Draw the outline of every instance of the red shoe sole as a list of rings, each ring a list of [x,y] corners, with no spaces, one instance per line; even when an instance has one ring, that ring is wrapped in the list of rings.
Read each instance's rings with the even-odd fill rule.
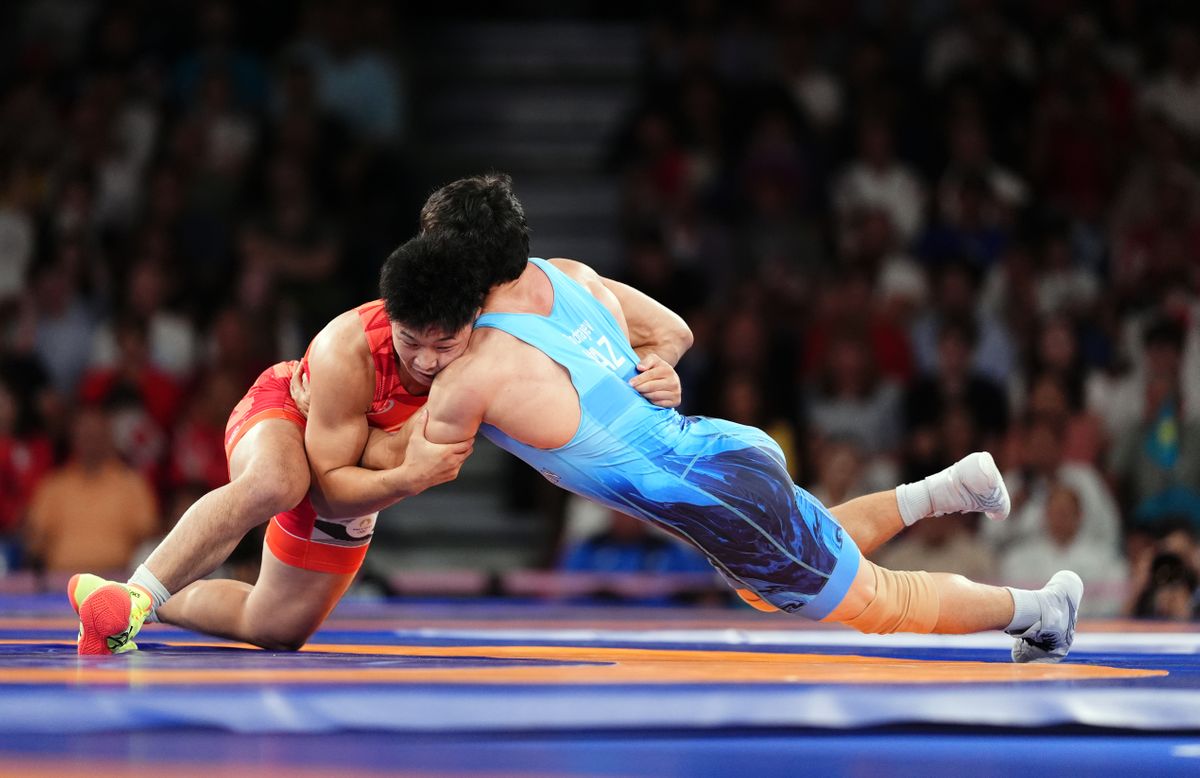
[[[81,633],[78,644],[78,654],[83,655],[104,655],[112,653],[108,646],[107,637],[117,635],[128,630],[132,604],[129,593],[122,585],[111,583],[100,587],[87,597],[80,610]]]

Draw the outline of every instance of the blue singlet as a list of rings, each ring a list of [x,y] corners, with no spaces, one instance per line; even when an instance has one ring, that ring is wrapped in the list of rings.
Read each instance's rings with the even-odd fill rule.
[[[576,494],[653,523],[695,545],[735,586],[749,588],[779,609],[819,620],[843,599],[857,572],[860,552],[848,534],[814,497],[790,481],[783,453],[773,439],[759,429],[719,419],[685,416],[647,401],[627,382],[636,375],[637,357],[611,313],[585,289],[545,260],[530,258],[551,280],[555,300],[550,314],[487,313],[474,326],[501,329],[544,353],[567,369],[580,400],[581,418],[577,431],[565,446],[546,450],[525,445],[488,424],[480,429],[487,438],[539,470],[548,480]]]

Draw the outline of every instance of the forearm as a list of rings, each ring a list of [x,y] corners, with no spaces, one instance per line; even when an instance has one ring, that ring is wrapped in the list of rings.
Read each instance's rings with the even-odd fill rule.
[[[690,330],[686,339],[682,337],[666,337],[640,344],[636,343],[630,343],[634,350],[640,359],[644,359],[653,354],[657,355],[674,367],[690,347],[691,341]]]
[[[419,486],[403,466],[376,470],[355,466],[345,466],[318,476],[314,473],[314,487],[309,495],[318,514],[326,518],[349,518],[377,512],[419,492]]]
[[[628,326],[630,345],[642,360],[650,354],[655,354],[674,367],[692,345],[693,335],[686,322],[678,315],[665,306],[630,286],[604,278],[603,283],[613,294],[620,305]]]
[[[361,467],[371,470],[384,470],[398,467],[404,462],[406,449],[411,435],[411,428],[406,424],[395,432],[391,433],[378,429],[371,429],[360,463]]]

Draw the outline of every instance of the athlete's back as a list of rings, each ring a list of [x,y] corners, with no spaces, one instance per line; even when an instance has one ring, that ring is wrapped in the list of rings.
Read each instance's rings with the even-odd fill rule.
[[[548,479],[573,492],[657,524],[695,544],[726,576],[752,589],[777,607],[819,619],[840,601],[856,572],[859,551],[822,506],[791,483],[781,449],[761,430],[721,420],[683,416],[645,401],[629,384],[638,361],[614,312],[572,279],[544,260],[533,259],[521,280],[528,293],[506,309],[504,297],[491,299],[470,348],[472,360],[488,365],[488,400],[481,429],[485,436],[538,469]]]

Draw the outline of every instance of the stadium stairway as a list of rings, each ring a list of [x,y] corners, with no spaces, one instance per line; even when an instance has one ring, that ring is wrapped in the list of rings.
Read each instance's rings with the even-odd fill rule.
[[[453,36],[435,28],[415,36],[411,93],[413,101],[410,157],[419,177],[430,188],[462,176],[494,169],[511,173],[533,229],[531,251],[537,257],[565,256],[588,262],[602,272],[613,272],[618,261],[616,184],[599,169],[604,150],[633,97],[632,85],[639,62],[640,31],[635,24],[583,24],[566,21],[510,21],[455,25]],[[547,522],[534,512],[518,512],[505,508],[505,480],[513,471],[506,454],[481,439],[455,484],[442,486],[383,512],[371,558],[377,568],[410,569],[440,568],[502,570],[536,564]]]

